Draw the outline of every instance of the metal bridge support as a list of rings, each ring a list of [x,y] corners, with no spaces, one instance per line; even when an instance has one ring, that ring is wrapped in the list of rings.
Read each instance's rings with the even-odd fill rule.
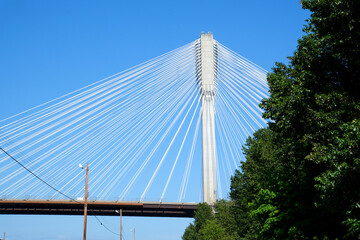
[[[216,47],[213,40],[213,35],[210,33],[201,33],[200,46],[197,53],[197,70],[198,82],[201,87],[201,98],[202,104],[201,108],[202,124],[202,150],[203,172],[203,201],[213,206],[216,201],[216,155],[215,132],[215,92],[216,70],[217,63],[216,52]]]

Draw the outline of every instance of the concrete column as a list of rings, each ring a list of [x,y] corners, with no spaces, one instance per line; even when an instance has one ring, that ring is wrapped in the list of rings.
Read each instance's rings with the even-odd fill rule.
[[[202,105],[201,109],[202,119],[202,150],[203,172],[203,201],[212,206],[216,201],[216,155],[215,132],[215,72],[216,60],[214,57],[214,46],[213,35],[209,33],[202,33],[200,40],[200,58],[197,62],[201,64],[200,70],[200,74],[201,94]]]

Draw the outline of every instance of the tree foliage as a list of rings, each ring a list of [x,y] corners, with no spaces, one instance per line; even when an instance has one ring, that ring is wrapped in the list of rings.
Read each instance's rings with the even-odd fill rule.
[[[187,238],[184,233],[183,239],[228,239],[223,237],[234,239],[360,239],[360,16],[360,0],[302,0],[302,7],[311,11],[312,15],[304,29],[305,35],[299,40],[297,49],[289,59],[289,64],[277,63],[268,77],[270,97],[262,101],[261,106],[264,110],[264,117],[270,120],[269,128],[257,130],[247,141],[244,150],[246,161],[241,163],[241,171],[236,171],[231,180],[230,201],[221,203],[222,209],[216,214],[210,213],[195,216],[195,225],[190,225],[186,231],[192,231],[194,238]]]
[[[182,237],[183,240],[227,240],[236,239],[236,228],[235,217],[232,213],[233,204],[231,202],[220,200],[215,204],[214,209],[205,203],[199,204],[196,212],[194,218],[194,223],[189,225],[186,229],[184,234]]]

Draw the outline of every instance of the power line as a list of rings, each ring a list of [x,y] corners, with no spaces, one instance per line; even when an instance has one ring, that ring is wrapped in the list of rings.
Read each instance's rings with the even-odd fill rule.
[[[38,176],[25,166],[11,155],[1,147],[0,148],[7,156],[8,156],[13,160],[27,171],[30,173],[39,180],[57,192],[69,199],[77,203],[82,204],[84,204],[71,197],[62,192],[54,187]],[[116,233],[110,229],[100,221],[100,219],[95,215],[93,215],[102,226],[110,232],[116,235],[120,236],[120,234]]]
[[[52,186],[48,183],[42,179],[30,170],[20,162],[11,155],[1,147],[0,148],[7,156],[8,156],[17,163],[39,180],[45,184],[49,187],[51,188],[62,195],[76,202],[81,203],[79,202],[65,194],[60,191]]]
[[[117,233],[108,228],[106,225],[104,225],[96,215],[93,215],[99,222],[102,226],[110,232],[116,235],[120,236],[121,235]]]

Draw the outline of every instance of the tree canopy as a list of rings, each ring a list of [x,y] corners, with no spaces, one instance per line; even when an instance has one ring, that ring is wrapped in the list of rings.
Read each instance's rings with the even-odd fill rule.
[[[241,171],[236,171],[231,180],[230,201],[218,203],[215,214],[210,211],[206,217],[195,216],[195,222],[186,229],[183,239],[360,239],[360,0],[304,0],[300,2],[304,9],[309,9],[312,13],[304,30],[305,34],[298,42],[298,47],[289,59],[289,64],[277,63],[268,77],[270,97],[262,101],[261,106],[264,110],[264,117],[270,120],[268,128],[259,130],[247,140],[244,150],[246,161],[241,163]],[[203,207],[199,207],[199,212],[204,211]]]

